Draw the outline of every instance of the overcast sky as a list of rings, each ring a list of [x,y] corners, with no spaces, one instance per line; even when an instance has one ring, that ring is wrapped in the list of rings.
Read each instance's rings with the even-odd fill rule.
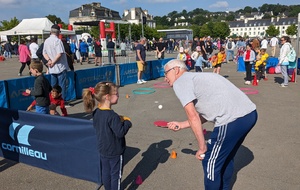
[[[180,12],[184,9],[190,11],[199,8],[213,12],[218,11],[233,11],[249,6],[257,8],[265,3],[269,4],[294,5],[300,4],[300,0],[274,0],[260,1],[242,0],[238,1],[234,0],[221,1],[207,0],[105,0],[101,1],[93,0],[95,1],[84,0],[86,1],[78,0],[0,0],[0,21],[9,20],[15,17],[19,20],[26,18],[35,18],[44,17],[51,14],[61,18],[66,23],[68,23],[69,11],[77,8],[84,4],[95,2],[101,2],[102,7],[103,6],[119,12],[119,15],[122,16],[124,9],[129,9],[135,7],[140,7],[148,10],[149,14],[156,16],[162,16],[174,11]]]

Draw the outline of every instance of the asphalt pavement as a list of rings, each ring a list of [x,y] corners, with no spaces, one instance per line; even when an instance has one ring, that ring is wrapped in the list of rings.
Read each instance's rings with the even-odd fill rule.
[[[125,189],[158,190],[186,190],[203,189],[203,174],[201,162],[193,156],[197,148],[197,142],[191,130],[187,129],[177,132],[153,126],[153,122],[157,120],[185,120],[186,116],[184,111],[173,91],[172,88],[166,87],[162,77],[142,85],[132,84],[119,88],[119,103],[113,107],[116,112],[130,117],[133,125],[126,137],[128,147],[125,156],[125,164],[122,182]],[[282,80],[282,74],[268,75],[268,80],[259,82],[258,86],[244,85],[245,73],[236,71],[236,65],[233,61],[222,66],[221,74],[248,94],[249,98],[257,105],[258,119],[256,126],[250,132],[238,152],[235,159],[235,170],[232,182],[234,190],[300,190],[300,144],[299,140],[300,132],[299,116],[300,98],[300,83],[290,83],[288,88],[278,87]],[[93,190],[98,187],[95,183],[68,177],[34,167],[0,158],[0,190],[64,190],[68,189],[81,190]],[[12,78],[17,78],[18,71],[20,64],[16,57],[0,63],[0,80]],[[82,99],[71,102],[75,105],[67,109],[71,117],[86,119],[91,119],[90,115],[84,113]],[[134,95],[131,91],[142,87],[155,88],[155,93],[144,95]],[[93,63],[75,64],[75,70],[95,67]],[[214,127],[209,123],[203,125],[207,132],[206,139]],[[131,53],[131,58],[118,58],[119,62],[132,62],[135,54]],[[138,175],[142,176],[142,185],[136,185],[135,181]],[[155,59],[153,52],[147,52],[148,60]],[[177,152],[177,159],[170,158],[171,151]],[[176,57],[177,53],[172,54],[166,54],[166,57]],[[204,72],[211,72],[211,69],[205,69]],[[162,109],[158,109],[158,105],[163,105]],[[125,98],[128,93],[129,98]]]

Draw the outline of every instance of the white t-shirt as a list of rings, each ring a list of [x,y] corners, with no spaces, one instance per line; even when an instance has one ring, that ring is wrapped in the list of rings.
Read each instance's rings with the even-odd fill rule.
[[[31,58],[33,58],[37,59],[38,57],[36,54],[37,51],[39,47],[37,43],[33,42],[29,45],[29,49],[31,53]]]
[[[263,41],[262,39],[261,45],[262,50],[263,49],[267,49],[268,42],[265,38]]]
[[[208,121],[214,122],[215,126],[219,126],[227,124],[233,121],[250,113],[256,109],[256,105],[239,89],[228,80],[222,76],[215,73],[196,73],[186,72],[174,82],[173,87],[174,91],[184,108],[188,103],[193,102],[198,113],[204,118]]]
[[[271,46],[276,46],[278,43],[278,39],[276,37],[272,37],[274,38],[271,38],[270,43]]]

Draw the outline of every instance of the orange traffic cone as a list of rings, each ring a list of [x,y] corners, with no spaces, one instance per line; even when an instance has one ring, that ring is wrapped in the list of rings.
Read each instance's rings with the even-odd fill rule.
[[[143,182],[142,177],[139,175],[138,175],[135,181],[135,182],[137,185],[141,185]]]
[[[178,158],[177,157],[177,153],[173,150],[170,157],[174,159]]]
[[[127,93],[126,96],[127,99],[130,97]]]
[[[252,82],[252,85],[255,86],[259,85],[258,84],[256,75],[255,73],[254,78]]]
[[[293,73],[291,79],[289,82],[295,82],[295,70],[294,68]]]

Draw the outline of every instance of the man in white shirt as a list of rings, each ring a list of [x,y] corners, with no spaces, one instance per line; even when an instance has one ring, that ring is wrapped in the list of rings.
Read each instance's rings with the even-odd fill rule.
[[[268,40],[267,42],[266,37],[264,37],[264,38],[261,42],[261,49],[267,49],[268,44]]]
[[[276,50],[276,45],[277,47],[279,40],[278,42],[278,38],[276,38],[275,36],[271,38],[270,43],[271,49],[272,47],[271,56],[273,56],[274,58]]]
[[[37,57],[36,53],[39,48],[39,46],[36,42],[36,39],[35,38],[31,40],[31,45],[30,43],[29,48],[31,55],[31,59],[38,59],[38,55]]]
[[[234,54],[235,44],[233,40],[231,39],[233,38],[229,38],[228,41],[225,46],[226,50],[226,59],[228,64],[230,59],[231,60],[233,61],[234,59]]]

